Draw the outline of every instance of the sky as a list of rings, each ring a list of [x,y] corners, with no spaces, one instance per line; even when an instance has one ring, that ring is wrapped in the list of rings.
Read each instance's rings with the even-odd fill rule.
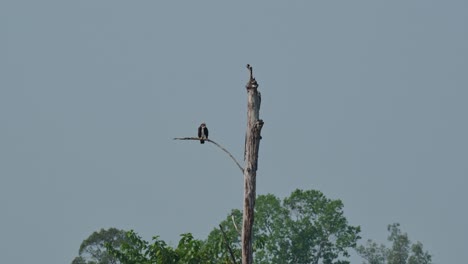
[[[174,137],[195,136],[200,122],[206,122],[211,138],[229,149],[238,159],[242,160],[246,121],[246,83],[248,79],[247,63],[252,64],[262,97],[260,115],[264,122],[257,175],[257,193],[286,197],[295,189],[320,189],[329,199],[342,199],[349,224],[361,226],[363,239],[386,243],[388,224],[398,222],[413,242],[420,241],[433,256],[434,263],[460,263],[465,260],[468,214],[466,209],[468,177],[468,103],[468,1],[403,0],[387,1],[112,1],[18,1],[2,0],[0,8],[0,263],[69,263],[77,256],[80,243],[93,232],[103,228],[133,229],[147,240],[156,234],[174,246],[182,233],[190,232],[202,240],[235,208],[242,208],[243,177],[231,159],[212,144],[201,145],[194,141],[173,141]],[[362,263],[361,259],[355,256],[352,263]]]

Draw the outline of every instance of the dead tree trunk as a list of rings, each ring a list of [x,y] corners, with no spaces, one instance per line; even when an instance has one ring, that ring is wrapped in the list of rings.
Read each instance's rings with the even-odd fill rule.
[[[263,121],[259,118],[259,114],[261,99],[261,94],[257,91],[258,85],[253,75],[252,67],[248,64],[247,67],[250,72],[250,79],[246,86],[248,98],[247,103],[247,127],[245,139],[244,168],[242,168],[238,161],[234,158],[230,152],[220,145],[212,140],[206,139],[205,140],[214,144],[228,154],[237,165],[244,175],[244,202],[243,213],[242,244],[242,264],[253,264],[253,251],[252,242],[253,238],[254,210],[256,195],[256,175],[258,160],[258,154],[261,137],[261,130],[263,126]],[[201,140],[197,137],[185,137],[183,138],[174,138],[174,140]]]
[[[244,183],[244,197],[243,218],[242,241],[242,264],[253,264],[253,256],[252,239],[254,219],[254,210],[256,195],[256,175],[258,160],[258,155],[259,145],[261,137],[260,133],[264,122],[259,118],[259,114],[261,99],[261,94],[257,91],[258,85],[253,75],[252,66],[246,65],[250,72],[250,79],[246,86],[248,98],[247,121],[247,128],[245,142],[245,148]]]

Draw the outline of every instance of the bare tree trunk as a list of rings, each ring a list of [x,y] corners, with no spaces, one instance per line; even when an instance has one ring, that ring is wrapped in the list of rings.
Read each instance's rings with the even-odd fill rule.
[[[261,137],[261,130],[263,126],[263,121],[259,117],[259,113],[261,101],[261,94],[257,91],[258,85],[253,75],[253,71],[251,66],[247,63],[247,67],[250,72],[250,79],[246,86],[248,95],[247,128],[245,139],[244,168],[242,168],[238,161],[234,158],[230,152],[220,145],[212,140],[206,139],[205,140],[214,144],[228,154],[244,174],[244,198],[243,217],[242,240],[242,264],[253,264],[253,251],[252,242],[253,238],[254,210],[256,195],[256,175],[258,160],[258,154]],[[183,138],[174,138],[174,140],[201,140],[197,137],[185,137]]]
[[[247,127],[245,145],[244,188],[244,199],[243,218],[242,241],[242,264],[253,264],[253,256],[252,239],[254,219],[254,210],[256,195],[256,175],[258,160],[258,153],[261,136],[260,135],[263,124],[263,120],[259,119],[259,114],[261,99],[261,94],[257,91],[258,85],[253,75],[251,65],[246,65],[250,72],[250,79],[246,86],[247,90],[248,98]]]

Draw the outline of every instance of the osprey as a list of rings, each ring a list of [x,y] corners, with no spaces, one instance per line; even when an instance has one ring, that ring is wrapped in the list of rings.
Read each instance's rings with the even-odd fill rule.
[[[204,139],[208,139],[208,130],[205,123],[203,123],[199,126],[198,131],[198,136],[200,139],[200,143],[203,144],[205,143]]]

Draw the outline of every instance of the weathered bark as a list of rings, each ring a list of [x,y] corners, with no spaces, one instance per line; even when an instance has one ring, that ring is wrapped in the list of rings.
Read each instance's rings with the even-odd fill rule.
[[[260,133],[264,122],[259,118],[259,114],[261,99],[261,94],[257,91],[258,85],[253,75],[251,65],[246,65],[250,72],[250,79],[246,86],[248,98],[247,121],[247,127],[245,145],[244,186],[244,199],[243,218],[242,241],[242,264],[253,264],[253,253],[252,242],[253,238],[254,210],[256,195],[256,174],[258,162],[258,155],[259,145],[261,137]]]

